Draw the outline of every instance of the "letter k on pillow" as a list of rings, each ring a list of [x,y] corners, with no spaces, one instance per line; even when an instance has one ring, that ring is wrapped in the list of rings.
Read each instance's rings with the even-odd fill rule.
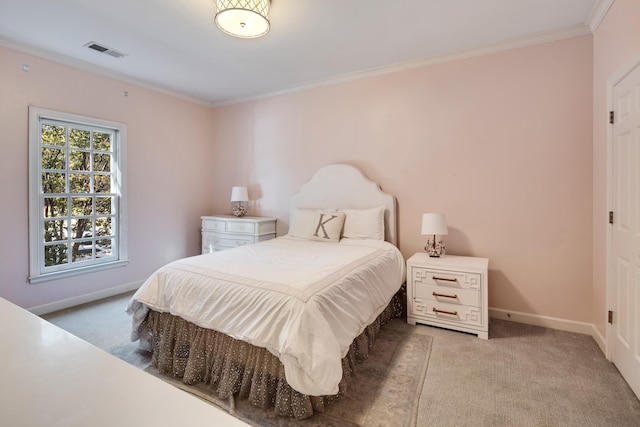
[[[346,214],[342,212],[325,212],[321,211],[317,213],[317,220],[315,223],[315,230],[310,238],[310,239],[315,240],[331,242],[339,242],[346,217]]]

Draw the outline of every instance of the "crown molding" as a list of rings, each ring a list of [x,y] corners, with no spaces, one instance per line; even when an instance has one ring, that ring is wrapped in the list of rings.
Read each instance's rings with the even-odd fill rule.
[[[257,96],[219,102],[212,106],[220,107],[254,101],[280,95],[303,91],[366,78],[381,75],[443,63],[457,61],[474,57],[536,45],[592,34],[588,26],[580,24],[565,29],[545,32],[529,36],[516,38],[503,42],[462,51],[391,65],[343,75],[336,77],[317,81],[287,89]]]
[[[586,23],[591,30],[592,33],[595,33],[600,24],[605,17],[610,8],[613,4],[615,0],[596,0],[596,1],[588,18],[587,19]]]
[[[141,79],[137,79],[115,71],[61,54],[49,51],[20,43],[7,38],[0,37],[0,46],[25,54],[90,73],[115,80],[124,83],[133,85],[156,92],[196,104],[208,107],[213,107],[213,103],[156,85],[151,84]]]
[[[583,23],[569,28],[541,33],[529,36],[521,37],[494,44],[437,56],[380,67],[316,81],[286,89],[250,97],[213,102],[192,97],[179,92],[170,90],[160,86],[151,84],[140,79],[133,78],[111,70],[63,55],[26,45],[4,38],[0,37],[0,45],[10,49],[74,68],[78,69],[154,91],[200,105],[213,108],[244,103],[272,97],[366,78],[381,75],[443,63],[457,61],[474,57],[572,38],[592,34],[591,28]],[[603,17],[614,0],[598,0],[590,17],[595,16],[594,10],[602,11],[597,16]]]

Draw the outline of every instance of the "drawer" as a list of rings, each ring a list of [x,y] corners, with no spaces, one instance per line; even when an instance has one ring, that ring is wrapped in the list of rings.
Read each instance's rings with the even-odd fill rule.
[[[276,221],[275,219],[273,220],[261,221],[256,223],[256,234],[262,235],[265,234],[273,234],[273,237],[275,237],[276,229]]]
[[[233,233],[239,233],[256,234],[256,225],[254,222],[236,221],[231,221],[226,223],[227,227],[225,231]]]
[[[446,286],[442,286],[426,284],[414,284],[413,295],[417,298],[424,299],[453,304],[477,307],[481,306],[481,302],[480,298],[481,294],[479,290],[457,288]]]
[[[447,323],[448,322],[458,323],[470,326],[482,327],[485,321],[482,314],[482,309],[478,307],[473,307],[446,303],[418,298],[414,298],[410,307],[411,313],[421,318],[435,322]]]
[[[226,221],[222,220],[214,219],[203,219],[202,222],[202,229],[208,231],[216,231],[225,232],[226,230]]]
[[[214,236],[213,240],[213,244],[216,250],[225,249],[243,245],[255,243],[256,241],[255,236],[238,235],[227,234],[223,235],[218,235]]]
[[[451,270],[445,270],[429,269],[415,266],[411,268],[411,277],[417,289],[419,284],[440,286],[441,287],[464,289],[481,290],[481,274],[472,272],[462,272]]]
[[[276,237],[276,234],[274,233],[270,233],[272,234],[263,234],[256,237],[256,241],[264,241],[272,239]]]

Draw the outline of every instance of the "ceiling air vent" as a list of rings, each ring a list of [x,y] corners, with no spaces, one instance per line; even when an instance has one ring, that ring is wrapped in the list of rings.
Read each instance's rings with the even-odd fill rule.
[[[108,47],[92,41],[88,43],[83,46],[98,52],[106,54],[116,58],[121,58],[127,55],[114,49]]]

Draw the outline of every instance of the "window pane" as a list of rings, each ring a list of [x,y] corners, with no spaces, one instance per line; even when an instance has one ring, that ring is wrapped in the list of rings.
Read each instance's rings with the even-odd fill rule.
[[[66,216],[67,212],[67,197],[44,197],[44,217],[47,218],[59,217]]]
[[[72,220],[72,239],[78,239],[88,237],[93,237],[93,231],[92,222],[91,218],[77,218]]]
[[[99,193],[111,193],[111,175],[94,175],[94,192]]]
[[[53,125],[43,124],[41,129],[42,131],[41,140],[42,138],[42,144],[50,145],[65,146],[65,126],[57,126]]]
[[[90,193],[90,174],[70,174],[69,183],[69,191],[72,193]]]
[[[110,256],[112,255],[112,239],[101,239],[96,242],[96,258],[100,258]]]
[[[65,170],[65,152],[63,149],[51,148],[42,147],[42,169],[49,170]]]
[[[86,152],[71,150],[69,154],[70,159],[69,162],[69,170],[85,171],[89,171],[90,163],[90,153]]]
[[[112,235],[112,217],[97,217],[96,220],[96,236],[108,236]]]
[[[72,205],[72,216],[81,216],[92,215],[93,211],[92,204],[92,197],[71,197]]]
[[[66,244],[61,244],[57,245],[45,246],[44,251],[44,256],[45,266],[52,266],[57,265],[66,264],[68,259],[67,257],[68,249]]]
[[[111,172],[111,154],[100,154],[96,153],[94,156],[94,172]]]
[[[54,173],[46,172],[42,174],[42,193],[65,193],[65,173]]]
[[[111,134],[102,132],[94,132],[94,149],[104,151],[111,151]]]
[[[69,143],[70,147],[79,148],[83,148],[90,149],[90,131],[71,128],[69,132]]]
[[[101,215],[110,214],[114,213],[112,205],[113,201],[113,197],[96,197],[96,214]]]
[[[72,262],[74,262],[86,260],[93,259],[93,245],[92,241],[85,241],[81,242],[77,242],[73,244],[72,249]]]
[[[68,229],[67,220],[48,220],[44,222],[44,241],[47,242],[62,240],[67,239],[67,231]]]

